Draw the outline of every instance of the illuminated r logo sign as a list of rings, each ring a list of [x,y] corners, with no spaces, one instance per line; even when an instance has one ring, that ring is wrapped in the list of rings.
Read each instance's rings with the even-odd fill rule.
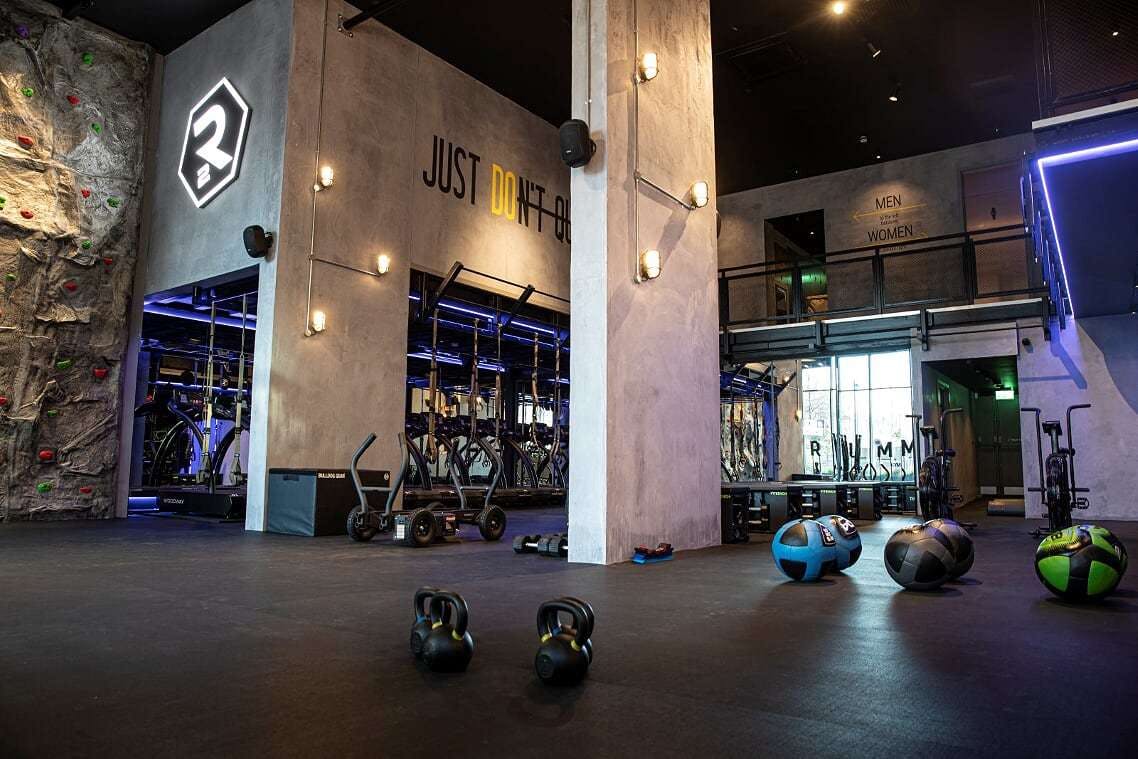
[[[178,173],[186,190],[197,207],[203,207],[237,178],[241,161],[250,109],[228,80],[223,78],[190,112]]]

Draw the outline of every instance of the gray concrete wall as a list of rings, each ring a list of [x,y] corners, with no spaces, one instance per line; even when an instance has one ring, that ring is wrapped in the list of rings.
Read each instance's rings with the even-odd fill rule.
[[[1127,453],[1133,447],[1138,414],[1138,316],[1126,315],[1082,319],[1061,331],[1056,328],[1052,342],[1044,341],[1042,329],[1034,323],[1012,324],[1004,331],[972,331],[953,336],[934,337],[928,352],[923,352],[915,341],[912,356],[916,369],[924,361],[945,360],[1006,355],[1017,356],[1020,407],[1041,407],[1044,419],[1063,419],[1067,406],[1088,401],[1094,408],[1075,414],[1078,485],[1091,488],[1089,509],[1075,513],[1075,520],[1138,519],[1138,469],[1128,465]],[[1022,457],[1027,487],[1039,486],[1034,419],[1025,414],[1021,420]],[[1037,519],[1042,511],[1038,494],[1027,494],[1027,518]],[[925,396],[921,371],[915,371],[914,401]],[[1020,340],[1029,339],[1031,346],[1024,346]],[[1044,454],[1048,453],[1048,442],[1044,439]]]
[[[709,6],[707,0],[668,0],[637,4],[627,0],[595,0],[591,3],[575,0],[573,8],[573,114],[589,120],[599,151],[587,167],[573,171],[572,352],[574,450],[569,492],[570,561],[609,563],[628,560],[637,543],[671,542],[678,550],[719,543],[718,331],[714,202],[692,213],[633,181],[635,142],[639,135],[639,168],[648,178],[682,196],[695,180],[708,180],[714,197],[714,144]],[[661,75],[639,88],[639,125],[634,124],[636,49],[634,30],[638,30],[639,50],[658,52]],[[660,278],[635,284],[637,249],[658,248],[664,265]]]
[[[150,221],[152,231],[146,268],[141,273],[147,294],[234,272],[251,264],[241,242],[242,229],[254,223],[273,231],[278,225],[284,148],[284,119],[288,82],[292,0],[254,0],[166,56],[155,174],[154,206]],[[223,77],[227,77],[251,108],[243,160],[238,179],[203,208],[197,208],[179,180],[178,171],[190,110]]]
[[[253,436],[247,529],[264,529],[264,475],[270,467],[346,467],[354,450],[370,431],[380,436],[363,463],[376,468],[392,468],[397,460],[396,435],[404,425],[408,296],[411,267],[442,273],[458,258],[471,267],[562,295],[568,294],[568,244],[556,237],[553,217],[531,210],[529,227],[494,211],[491,194],[495,163],[544,187],[543,207],[553,211],[556,196],[568,197],[568,172],[558,158],[557,129],[376,22],[366,22],[349,37],[336,31],[337,14],[351,15],[356,9],[346,3],[330,2],[325,19],[323,0],[296,0],[287,108],[287,129],[277,250],[262,274],[253,406]],[[435,135],[480,157],[476,171],[465,161],[461,199],[457,174],[452,175],[449,195],[428,184]],[[327,331],[305,338],[309,240],[317,257],[372,271],[379,253],[391,256],[391,271],[381,279],[319,262],[312,269],[312,308],[327,313]],[[320,165],[333,166],[335,185],[313,197],[311,187]],[[470,283],[496,290],[494,283],[471,278]]]
[[[717,199],[723,225],[718,242],[720,268],[757,263],[765,260],[765,219],[820,209],[825,211],[826,251],[837,251],[879,244],[898,246],[925,238],[958,233],[966,229],[961,173],[1015,161],[1034,148],[1032,135],[1027,134],[731,194]],[[961,291],[960,254],[956,251],[943,251],[887,262],[886,278],[893,284],[886,296],[891,301],[929,297],[947,297]],[[863,306],[871,302],[871,270],[868,263],[829,267],[830,309]],[[734,283],[731,295],[732,319],[743,319],[766,315],[770,295],[754,280]],[[945,272],[933,281],[923,275],[933,266]],[[882,237],[899,229],[900,238]]]

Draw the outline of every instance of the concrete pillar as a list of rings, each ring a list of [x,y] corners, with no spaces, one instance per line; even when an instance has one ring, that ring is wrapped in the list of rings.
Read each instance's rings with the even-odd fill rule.
[[[670,542],[678,549],[700,548],[720,543],[719,492],[717,256],[715,232],[714,149],[711,40],[708,0],[573,0],[573,116],[588,120],[598,151],[587,167],[573,170],[571,293],[573,416],[569,514],[571,562],[613,563],[627,560],[638,543]],[[711,203],[691,212],[633,177],[638,163],[641,174],[685,201],[694,181],[709,181]],[[663,263],[660,278],[636,284],[637,250],[659,249]],[[659,74],[653,81],[635,85],[638,51],[658,54]]]

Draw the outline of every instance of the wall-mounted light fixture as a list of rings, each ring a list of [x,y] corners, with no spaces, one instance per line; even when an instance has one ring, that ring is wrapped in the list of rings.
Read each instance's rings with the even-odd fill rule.
[[[639,73],[638,82],[646,82],[655,78],[659,74],[658,57],[656,53],[650,51],[642,54],[638,66]]]
[[[693,184],[690,191],[690,199],[691,205],[697,208],[703,208],[709,203],[709,186],[707,182],[700,180]]]
[[[331,188],[334,183],[334,171],[332,167],[328,165],[324,165],[319,169],[317,181],[313,186],[314,192],[319,192],[323,189]]]
[[[309,336],[323,332],[326,328],[326,314],[321,310],[316,310],[312,312],[309,327],[305,334]]]
[[[380,254],[377,258],[377,273],[381,275],[387,274],[390,270],[391,262],[390,256],[386,254]]]
[[[650,280],[659,277],[662,268],[660,251],[654,249],[642,251],[639,257],[638,268],[638,281]]]

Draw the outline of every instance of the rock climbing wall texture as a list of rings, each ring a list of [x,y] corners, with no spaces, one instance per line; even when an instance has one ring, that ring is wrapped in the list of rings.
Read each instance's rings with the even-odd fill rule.
[[[152,53],[147,46],[127,41],[87,23],[62,20],[56,7],[33,0],[5,0],[0,6],[0,520],[113,517],[122,363],[138,239],[148,99]]]

